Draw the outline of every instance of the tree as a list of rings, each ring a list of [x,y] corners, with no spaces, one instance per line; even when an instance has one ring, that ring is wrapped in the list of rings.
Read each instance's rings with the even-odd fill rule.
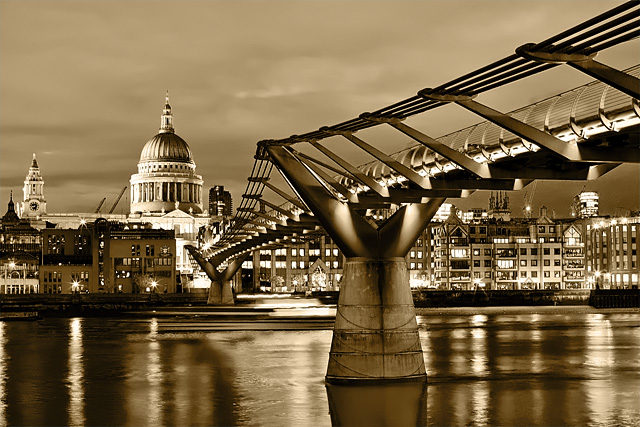
[[[135,274],[133,278],[133,293],[145,292],[147,287],[151,288],[152,279],[151,275],[147,274]]]

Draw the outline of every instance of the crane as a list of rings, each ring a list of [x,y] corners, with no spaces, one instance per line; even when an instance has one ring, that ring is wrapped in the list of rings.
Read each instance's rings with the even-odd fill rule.
[[[106,197],[102,199],[95,210],[95,213],[99,213],[101,208],[102,208],[103,205],[106,200]]]
[[[124,193],[127,188],[127,186],[124,186],[119,195],[109,211],[109,214],[113,213],[116,207]]]
[[[531,218],[532,214],[532,202],[535,192],[537,184],[537,180],[531,184],[531,188],[526,191],[524,195],[524,207],[523,209],[525,218]]]

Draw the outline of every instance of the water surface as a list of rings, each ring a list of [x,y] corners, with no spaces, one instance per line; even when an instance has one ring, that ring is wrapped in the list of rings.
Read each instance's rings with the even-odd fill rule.
[[[429,381],[424,391],[396,386],[376,389],[348,388],[327,391],[324,381],[332,332],[329,328],[292,330],[290,321],[286,330],[250,330],[244,322],[243,330],[168,332],[176,321],[163,318],[137,319],[92,318],[46,319],[36,322],[0,322],[0,425],[103,425],[158,426],[165,425],[328,426],[334,421],[371,424],[371,418],[381,422],[429,425],[640,425],[640,311],[601,312],[591,309],[529,309],[433,310],[418,318]],[[212,326],[210,321],[190,319],[188,323]]]

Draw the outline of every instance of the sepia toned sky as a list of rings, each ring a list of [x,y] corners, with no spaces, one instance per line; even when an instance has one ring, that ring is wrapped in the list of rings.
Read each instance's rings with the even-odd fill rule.
[[[608,0],[514,0],[336,1],[327,0],[113,1],[69,1],[1,0],[0,5],[0,215],[4,213],[11,189],[17,202],[22,199],[22,184],[35,152],[45,181],[47,212],[92,212],[104,196],[109,208],[134,172],[144,144],[157,133],[166,89],[170,94],[176,132],[189,143],[206,189],[219,184],[231,191],[237,207],[251,169],[257,140],[276,139],[334,124],[411,96],[424,87],[433,87],[508,55],[520,44],[540,41],[622,3]],[[583,188],[600,192],[602,213],[614,214],[616,209],[638,210],[640,169],[626,164],[593,183],[539,183],[534,198],[534,208],[544,204],[567,217],[571,198]],[[590,81],[588,77],[566,67],[558,67],[543,77],[505,87],[478,99],[507,112]],[[435,138],[480,121],[467,113],[448,110],[448,105],[418,127]],[[598,55],[599,60],[620,70],[640,62],[640,45],[637,40]],[[368,138],[390,153],[405,148],[409,141],[394,133]],[[486,206],[487,192],[454,203],[463,207]],[[521,204],[523,193],[511,193],[515,209]],[[115,212],[125,212],[129,199],[123,198]]]

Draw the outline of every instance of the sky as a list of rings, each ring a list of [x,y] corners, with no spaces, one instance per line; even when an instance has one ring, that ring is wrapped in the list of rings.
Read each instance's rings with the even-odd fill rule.
[[[251,171],[257,141],[277,139],[335,124],[411,96],[421,89],[438,85],[508,55],[524,43],[540,41],[622,3],[608,0],[488,0],[362,1],[302,0],[156,1],[146,0],[108,1],[71,1],[1,0],[0,9],[0,214],[4,214],[11,189],[17,202],[22,199],[22,185],[35,152],[44,178],[48,212],[92,212],[105,196],[109,208],[134,172],[144,144],[158,132],[165,93],[169,89],[176,133],[189,143],[205,189],[220,184],[230,191],[237,207]],[[568,216],[571,198],[583,189],[600,192],[601,213],[639,209],[640,170],[637,165],[623,165],[594,182],[539,182],[533,200],[534,209],[543,204],[556,211],[558,216]],[[557,67],[548,73],[482,95],[477,100],[506,112],[591,81],[570,67]],[[476,117],[447,106],[414,123],[423,132],[435,138],[481,121]],[[597,59],[620,70],[640,62],[640,44],[637,40],[601,53]],[[408,147],[409,141],[397,133],[365,131],[358,135],[389,153]],[[449,200],[462,208],[486,207],[489,192],[477,192],[468,200]],[[522,205],[523,191],[510,194],[514,209]],[[127,191],[115,212],[125,213],[129,202]]]

